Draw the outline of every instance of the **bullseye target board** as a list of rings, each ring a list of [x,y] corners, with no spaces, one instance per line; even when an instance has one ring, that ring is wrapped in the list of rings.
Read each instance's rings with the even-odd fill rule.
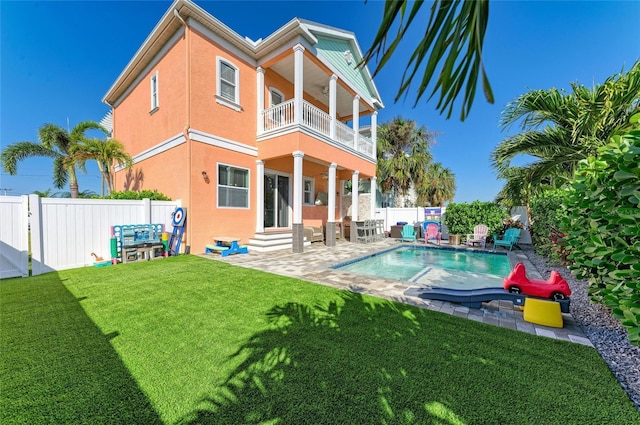
[[[182,239],[186,225],[186,221],[187,213],[186,208],[181,207],[177,207],[172,215],[172,220],[173,230],[170,238],[168,247],[170,256],[175,256],[179,254]]]
[[[186,210],[181,207],[177,207],[173,214],[172,223],[173,227],[183,227],[186,219]]]

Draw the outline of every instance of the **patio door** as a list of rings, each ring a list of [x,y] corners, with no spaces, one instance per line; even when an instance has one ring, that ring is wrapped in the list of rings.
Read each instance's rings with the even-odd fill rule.
[[[265,171],[264,180],[264,228],[290,228],[290,213],[291,209],[289,201],[290,197],[290,176],[274,173],[269,173]]]

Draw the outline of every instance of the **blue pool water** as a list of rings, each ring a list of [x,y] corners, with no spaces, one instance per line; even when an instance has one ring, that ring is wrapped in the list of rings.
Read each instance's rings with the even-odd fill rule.
[[[507,255],[472,251],[403,246],[399,248],[387,251],[352,262],[336,266],[335,268],[342,271],[406,281],[420,286],[424,285],[460,289],[471,289],[493,287],[502,287],[503,279],[511,270]]]

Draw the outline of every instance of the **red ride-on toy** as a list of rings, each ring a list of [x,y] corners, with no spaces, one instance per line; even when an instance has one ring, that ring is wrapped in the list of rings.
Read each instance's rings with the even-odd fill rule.
[[[571,295],[571,291],[567,282],[555,270],[551,272],[550,278],[546,281],[538,280],[531,280],[526,277],[526,272],[524,264],[518,262],[509,275],[504,280],[503,288],[512,293],[520,293],[526,295],[557,300],[561,300],[565,299]]]

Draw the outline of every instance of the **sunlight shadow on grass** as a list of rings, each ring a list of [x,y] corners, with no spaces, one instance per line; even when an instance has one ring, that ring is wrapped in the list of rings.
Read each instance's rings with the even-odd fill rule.
[[[270,329],[253,334],[231,358],[241,361],[218,390],[201,400],[198,409],[180,419],[179,424],[251,424],[255,423],[300,424],[392,423],[397,424],[525,424],[530,417],[540,418],[541,423],[589,423],[615,418],[616,423],[632,423],[624,400],[612,395],[613,403],[622,403],[608,411],[599,404],[611,391],[594,394],[598,386],[590,385],[594,371],[581,370],[586,364],[575,360],[590,351],[581,346],[519,333],[434,312],[344,291],[340,300],[312,306],[299,303],[288,303],[274,307],[268,313]],[[598,379],[609,379],[604,367]],[[566,408],[581,402],[580,409]]]
[[[0,400],[0,423],[23,424],[49,423],[116,424],[160,424],[160,419],[108,341],[118,334],[103,335],[85,313],[79,302],[63,285],[55,272],[27,279],[12,279],[0,283],[0,294],[2,331],[0,335],[1,351],[0,374],[2,378],[2,396]]]
[[[384,423],[395,417],[395,423],[405,423],[400,418],[414,418],[419,424],[441,415],[425,410],[420,398],[416,398],[420,384],[416,377],[427,372],[420,367],[420,346],[407,350],[406,339],[414,339],[417,333],[422,334],[421,325],[414,312],[406,310],[398,304],[383,301],[374,303],[364,300],[361,294],[344,292],[342,296],[344,303],[331,302],[326,305],[309,306],[293,302],[274,307],[268,314],[272,328],[255,335],[233,355],[245,359],[231,374],[222,388],[214,395],[202,400],[200,409],[178,423],[185,424],[229,424],[260,423],[297,424],[301,423],[332,424],[361,423],[365,418],[370,423]],[[407,368],[406,361],[409,357],[415,359]],[[358,326],[362,320],[366,321],[366,326]]]

